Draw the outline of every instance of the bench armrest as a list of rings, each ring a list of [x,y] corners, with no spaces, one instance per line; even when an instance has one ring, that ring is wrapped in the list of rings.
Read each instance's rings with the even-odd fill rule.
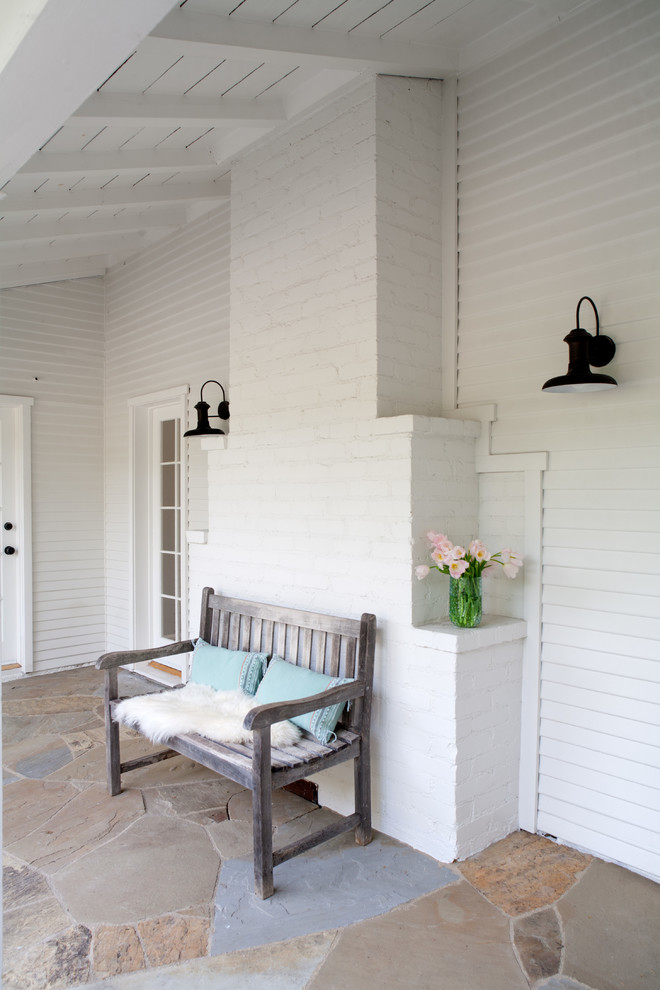
[[[194,646],[192,640],[187,640],[169,645],[133,651],[121,651],[104,654],[96,661],[95,668],[101,670],[107,670],[118,666],[152,660],[157,660],[164,657],[173,656],[194,651]]]
[[[264,728],[278,722],[303,714],[363,696],[365,692],[365,685],[363,680],[355,680],[348,684],[338,686],[308,697],[291,701],[275,702],[255,707],[248,712],[243,723],[245,729],[254,730]]]

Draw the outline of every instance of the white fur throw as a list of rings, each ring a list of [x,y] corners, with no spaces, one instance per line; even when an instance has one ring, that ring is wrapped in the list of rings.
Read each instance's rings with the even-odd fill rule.
[[[115,719],[126,726],[137,729],[153,742],[165,742],[171,737],[180,733],[197,733],[218,742],[252,743],[252,731],[243,728],[244,717],[255,705],[255,697],[240,690],[230,691],[218,691],[205,685],[192,682],[180,688],[159,693],[137,696],[123,700],[115,707]],[[301,738],[301,731],[290,721],[283,721],[273,725],[271,729],[271,742],[274,747],[283,747],[293,745]]]

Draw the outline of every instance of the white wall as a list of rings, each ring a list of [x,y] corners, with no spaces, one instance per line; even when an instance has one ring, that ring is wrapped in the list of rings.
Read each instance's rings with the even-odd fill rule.
[[[0,368],[0,392],[34,397],[32,416],[32,452],[33,600],[34,672],[40,673],[60,667],[94,662],[105,647],[104,600],[103,491],[103,317],[104,295],[103,280],[94,278],[7,289],[0,291],[0,326],[2,345]]]
[[[268,430],[275,438],[284,429],[353,420],[375,414],[377,345],[373,331],[376,315],[375,117],[373,111],[375,81],[370,81],[314,116],[312,125],[295,127],[251,153],[248,167],[240,163],[232,169],[231,366],[235,421],[243,432]]]
[[[108,649],[119,649],[134,645],[129,642],[131,619],[129,440],[129,399],[181,385],[189,385],[189,426],[196,425],[194,405],[199,399],[200,386],[208,379],[217,379],[228,389],[229,350],[228,341],[229,295],[229,209],[227,204],[108,273],[106,277],[106,529],[108,597]],[[188,501],[190,517],[186,528],[204,529],[208,527],[206,457],[197,441],[184,441],[189,452],[188,475]],[[219,390],[210,385],[204,396],[211,402]],[[196,635],[198,603],[190,631]]]
[[[660,876],[658,837],[660,829],[660,557],[660,438],[660,335],[660,239],[658,233],[660,174],[660,10],[656,2],[612,3],[606,0],[567,20],[521,49],[459,80],[460,308],[459,345],[459,406],[495,401],[498,417],[493,430],[494,453],[547,450],[550,454],[544,487],[542,729],[538,829],[656,877]],[[586,293],[596,301],[603,331],[615,339],[618,354],[606,371],[619,380],[618,390],[580,395],[542,395],[543,381],[566,370],[568,353],[562,339],[574,326],[576,302]],[[518,505],[521,487],[514,477],[487,478],[491,491],[488,527],[498,525],[492,514],[508,485]],[[590,305],[582,304],[580,324],[595,329]]]
[[[383,76],[376,85],[377,303],[377,415],[385,416],[413,413],[429,416],[440,415],[442,406],[439,386],[442,282],[441,273],[441,112],[442,84],[438,81],[405,80]]]
[[[211,583],[241,596],[354,616],[373,610],[379,619],[374,722],[374,819],[378,828],[446,861],[457,855],[457,654],[414,639],[413,594],[416,621],[446,613],[447,581],[422,589],[413,578],[413,563],[419,559],[418,541],[432,525],[454,524],[463,539],[476,526],[478,493],[473,454],[478,425],[412,414],[441,400],[433,391],[439,359],[439,245],[421,256],[439,227],[439,151],[440,87],[417,80],[383,79],[367,81],[238,161],[232,169],[231,374],[234,402],[231,434],[227,441],[209,441],[210,544],[192,548],[192,584]],[[345,811],[353,798],[350,767],[320,777],[322,802]],[[465,797],[461,820],[484,840],[482,809]],[[490,841],[512,828],[510,791],[502,801],[505,811]],[[424,118],[431,128],[422,142],[412,140]],[[515,757],[508,768],[515,800]],[[405,146],[406,168],[396,171]],[[402,413],[378,418],[379,411]]]

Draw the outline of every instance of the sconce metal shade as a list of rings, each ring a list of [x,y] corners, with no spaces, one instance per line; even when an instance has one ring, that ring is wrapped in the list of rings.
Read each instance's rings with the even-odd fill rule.
[[[612,339],[599,333],[599,319],[596,307],[592,299],[586,296],[580,299],[576,313],[576,327],[564,339],[569,348],[569,361],[567,373],[549,380],[543,385],[542,391],[555,393],[568,392],[584,392],[602,390],[617,387],[617,381],[610,376],[592,372],[590,366],[602,367],[608,364],[614,356],[616,347]],[[594,336],[579,326],[579,312],[581,303],[586,300],[592,304],[596,319],[596,335]]]
[[[210,418],[219,418],[225,420],[229,419],[229,405],[226,399],[224,388],[220,383],[214,380],[208,380],[202,386],[200,392],[200,401],[194,406],[197,413],[197,426],[185,432],[184,437],[202,436],[225,435],[223,430],[211,427],[209,420],[209,412],[210,406],[203,398],[203,393],[205,386],[212,383],[218,385],[222,391],[223,399],[219,404],[217,416],[214,415]]]

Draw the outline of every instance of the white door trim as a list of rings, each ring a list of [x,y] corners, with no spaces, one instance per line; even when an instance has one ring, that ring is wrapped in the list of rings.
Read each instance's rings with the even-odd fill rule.
[[[129,476],[130,496],[129,541],[129,600],[131,604],[129,620],[129,637],[130,648],[135,649],[156,644],[140,642],[136,619],[137,615],[150,607],[144,584],[136,577],[140,567],[140,555],[143,551],[143,535],[148,524],[147,509],[150,494],[144,492],[144,465],[151,465],[151,453],[149,447],[150,425],[153,412],[162,407],[175,404],[180,406],[182,426],[187,422],[187,398],[190,390],[188,385],[180,385],[129,399]],[[182,561],[182,579],[184,592],[187,584],[187,559]],[[186,528],[187,507],[182,497],[182,530]],[[182,604],[187,608],[187,592]]]
[[[16,569],[20,592],[19,597],[18,638],[19,658],[24,672],[28,673],[33,671],[32,578],[32,527],[31,498],[31,408],[35,402],[33,397],[1,394],[0,405],[5,408],[12,408],[14,412],[15,433],[16,479],[15,504],[16,508],[16,529],[20,536],[20,552],[16,556]]]

